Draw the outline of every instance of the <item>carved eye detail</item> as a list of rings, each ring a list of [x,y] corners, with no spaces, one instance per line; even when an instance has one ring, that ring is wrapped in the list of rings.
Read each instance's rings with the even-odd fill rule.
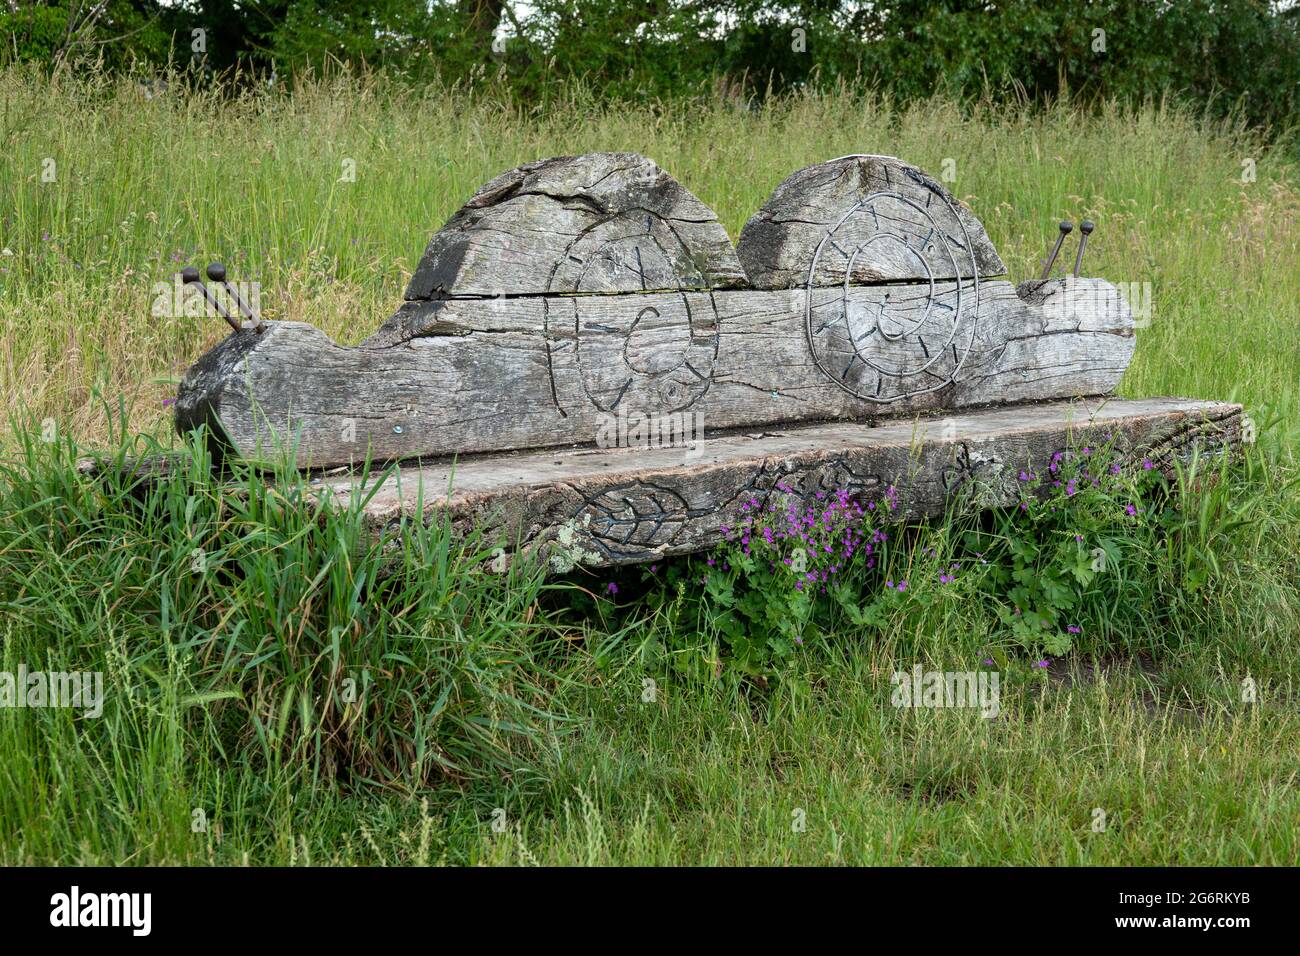
[[[924,204],[899,193],[877,191],[860,199],[828,230],[816,246],[809,264],[806,294],[807,337],[816,365],[836,384],[862,400],[886,404],[943,388],[955,380],[975,340],[979,281],[968,235],[949,235]],[[916,275],[916,280],[889,286],[869,284],[897,274]],[[962,222],[949,203],[949,222]]]

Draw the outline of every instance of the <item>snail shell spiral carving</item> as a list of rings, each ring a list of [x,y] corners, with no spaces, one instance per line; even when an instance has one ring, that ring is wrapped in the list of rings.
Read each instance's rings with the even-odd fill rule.
[[[576,379],[587,402],[608,413],[623,408],[647,412],[675,412],[689,407],[709,389],[718,348],[718,320],[711,298],[677,291],[701,284],[697,261],[666,220],[648,211],[636,210],[603,222],[574,241],[557,267],[552,284],[579,293],[624,292],[666,292],[655,298],[581,294],[547,306],[547,327],[553,339],[564,340],[549,351],[560,406],[581,400],[573,387]]]
[[[938,390],[955,381],[976,342],[980,281],[969,232],[946,196],[931,192],[924,203],[897,191],[876,191],[856,201],[817,243],[808,266],[805,313],[808,344],[817,367],[840,387],[865,402],[890,403]],[[909,266],[920,281],[886,285],[854,286],[853,275],[871,271],[871,263],[882,258]],[[948,214],[937,218],[930,209],[938,202]],[[827,287],[824,280],[827,275],[843,278],[836,286]]]

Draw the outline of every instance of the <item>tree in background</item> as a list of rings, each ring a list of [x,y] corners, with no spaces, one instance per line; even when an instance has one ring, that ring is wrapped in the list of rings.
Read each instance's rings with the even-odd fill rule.
[[[791,0],[456,0],[168,0],[0,0],[1,56],[43,62],[97,58],[111,66],[174,63],[220,74],[237,67],[242,74],[365,66],[417,81],[438,77],[447,82],[500,84],[525,99],[543,99],[558,81],[578,80],[611,98],[671,97],[705,92],[721,84],[749,99],[813,84],[868,83],[906,98],[945,92],[956,95],[1107,96],[1129,99],[1174,92],[1220,109],[1235,108],[1252,121],[1284,121],[1300,108],[1300,3],[1253,0]]]
[[[58,0],[54,2],[30,2],[26,0],[0,0],[0,58],[49,63],[68,58],[99,60],[111,67],[122,67],[136,62],[157,64],[165,61],[171,42],[155,0]]]
[[[1291,3],[1286,10],[1263,0],[1178,0],[1172,4],[1147,0],[1076,0],[1044,3],[1039,0],[893,0],[864,8],[852,17],[852,30],[866,39],[863,71],[903,96],[925,95],[943,88],[961,93],[988,86],[998,93],[1020,88],[1033,97],[1055,96],[1066,90],[1131,99],[1173,91],[1198,100],[1236,106],[1255,121],[1291,115],[1300,104],[1300,6]]]

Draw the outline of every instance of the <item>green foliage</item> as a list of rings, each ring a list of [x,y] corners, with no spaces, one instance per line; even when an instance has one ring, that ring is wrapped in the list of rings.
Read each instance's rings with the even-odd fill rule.
[[[0,37],[7,38],[7,52],[24,61],[51,62],[63,47],[68,31],[68,10],[63,6],[25,5],[12,9],[0,9]]]
[[[1093,606],[1105,607],[1121,597],[1117,592],[1148,571],[1143,565],[1152,562],[1153,516],[1166,506],[1164,496],[1157,494],[1160,474],[1148,459],[1127,472],[1109,444],[1100,447],[1082,445],[1056,452],[1042,474],[1021,470],[1018,477],[1026,492],[1018,507],[1000,514],[996,534],[967,533],[968,547],[993,558],[988,578],[991,587],[1006,600],[996,608],[999,617],[1019,646],[1060,656],[1069,653]]]
[[[1166,475],[1148,459],[1127,465],[1106,435],[1056,453],[1041,474],[1020,470],[1018,478],[1024,497],[1017,507],[990,512],[992,522],[963,515],[960,503],[941,525],[889,528],[875,520],[897,508],[899,493],[892,488],[862,505],[845,491],[802,498],[784,486],[772,499],[742,501],[725,544],[710,555],[667,568],[661,577],[674,597],[685,648],[697,632],[720,642],[731,665],[756,676],[786,673],[809,648],[846,626],[880,634],[894,615],[927,613],[943,603],[960,601],[983,609],[1001,625],[989,634],[990,645],[1035,657],[1068,655],[1085,633],[1096,648],[1118,630],[1154,627],[1169,607],[1181,606],[1222,576],[1217,555],[1262,499],[1233,494],[1227,458],[1196,459]],[[901,556],[890,538],[907,542]]]
[[[177,710],[174,732],[237,763],[255,765],[277,779],[415,788],[442,778],[520,771],[550,720],[538,690],[546,678],[546,635],[527,621],[543,585],[539,569],[517,561],[504,576],[487,573],[488,543],[454,537],[447,526],[402,525],[375,541],[364,530],[359,510],[370,495],[357,493],[346,507],[329,506],[304,477],[285,466],[270,478],[239,466],[223,479],[215,475],[201,435],[195,434],[157,478],[139,480],[127,464],[129,455],[156,456],[162,449],[148,440],[123,441],[99,478],[82,475],[72,466],[78,451],[67,438],[48,443],[25,431],[14,460],[0,465],[0,600],[9,662],[59,660],[74,670],[107,671],[109,705],[103,723],[90,722],[88,735],[132,719],[136,709],[164,705],[161,687],[170,687]]]
[[[436,5],[430,10],[406,0],[367,0],[363,2],[339,2],[335,0],[293,0],[286,5],[284,16],[267,37],[269,54],[278,69],[291,74],[309,69],[323,72],[336,64],[387,68],[397,72],[433,73],[451,78],[468,76],[480,57],[464,57],[468,37],[472,35],[465,18],[452,6]]]
[[[1067,92],[1132,100],[1169,93],[1183,94],[1199,104],[1214,103],[1217,110],[1235,106],[1253,121],[1281,120],[1293,114],[1300,99],[1300,19],[1294,6],[1284,11],[1260,0],[1184,0],[1170,4],[1105,0],[1042,3],[1037,0],[1002,0],[994,4],[965,0],[907,0],[870,5],[856,15],[863,34],[879,39],[866,47],[863,70],[903,96],[923,96],[938,91],[969,93],[987,86],[1002,94],[1020,89],[1035,99]]]
[[[156,69],[166,64],[171,51],[171,41],[167,23],[175,13],[150,0],[109,0],[103,3],[83,4],[70,0],[15,0],[0,8],[0,64],[9,60],[47,64],[70,61],[83,65],[95,64],[121,68],[144,64]]]
[[[298,73],[308,69],[380,67],[413,80],[501,87],[533,103],[550,99],[558,83],[577,80],[613,100],[693,96],[719,88],[746,101],[791,89],[865,84],[909,100],[935,95],[1051,98],[1072,95],[1137,101],[1174,93],[1220,113],[1233,109],[1253,123],[1286,123],[1300,102],[1300,8],[1254,0],[1185,0],[1173,4],[1108,0],[895,0],[870,4],[836,0],[732,0],[710,5],[686,0],[538,0],[518,10],[501,0],[442,0],[428,4],[404,0],[278,0],[252,5],[218,2],[172,6],[153,0],[114,0],[102,11],[68,27],[69,0],[48,5],[22,0],[14,10],[0,14],[0,33],[13,35],[2,55],[46,63],[73,52],[106,56],[112,65],[141,61],[216,70]],[[193,30],[205,30],[205,49],[194,52]]]
[[[701,570],[702,630],[721,636],[737,665],[758,674],[771,664],[788,660],[810,638],[822,633],[813,613],[821,609],[816,598],[839,585],[859,564],[874,568],[889,534],[872,526],[872,513],[896,506],[892,487],[882,497],[863,503],[844,490],[829,495],[819,491],[806,500],[797,496],[792,488],[780,482],[772,495],[743,500],[731,526],[723,529],[730,543],[717,554],[692,564],[693,570]]]

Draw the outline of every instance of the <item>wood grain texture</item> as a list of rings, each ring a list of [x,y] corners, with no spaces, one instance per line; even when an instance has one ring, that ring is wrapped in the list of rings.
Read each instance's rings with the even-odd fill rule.
[[[405,517],[423,520],[448,513],[456,526],[498,533],[507,548],[544,553],[554,571],[649,561],[708,548],[720,542],[740,503],[751,498],[766,503],[782,483],[795,501],[846,488],[861,501],[879,500],[890,485],[898,491],[899,510],[887,516],[895,521],[941,513],[946,507],[983,508],[1015,505],[1028,490],[1017,478],[1021,469],[1041,470],[1055,453],[1109,445],[1121,459],[1136,463],[1145,457],[1167,472],[1193,454],[1225,454],[1240,443],[1241,406],[1181,399],[1092,399],[955,413],[870,427],[856,422],[792,426],[707,438],[693,448],[575,449],[482,456],[398,468],[373,488],[348,477],[319,480],[319,492],[342,507],[354,493],[374,493],[364,508],[365,519],[376,534]]]
[[[215,423],[242,457],[261,460],[296,439],[299,467],[323,467],[379,460],[596,442],[602,421],[623,411],[651,416],[690,412],[711,430],[784,422],[879,418],[882,414],[1102,394],[1116,386],[1133,353],[1132,318],[1113,286],[1099,279],[1032,283],[1030,302],[1004,281],[968,283],[761,291],[734,290],[627,295],[452,300],[408,304],[392,322],[360,347],[340,347],[313,326],[272,321],[261,335],[243,331],[224,340],[186,373],[176,404],[179,429]]]
[[[743,229],[736,248],[752,288],[766,289],[889,282],[929,282],[933,280],[963,280],[1001,275],[1007,271],[979,220],[936,181],[917,168],[892,157],[859,154],[804,168],[785,179]]]
[[[1004,269],[980,223],[931,177],[890,156],[849,156],[802,170],[788,178],[744,229],[738,257],[713,213],[654,163],[632,153],[598,153],[534,162],[504,174],[482,188],[431,241],[401,307],[359,347],[342,347],[308,324],[276,323],[234,334],[196,362],[183,379],[175,410],[178,430],[209,425],[217,443],[252,461],[280,458],[290,446],[297,466],[324,468],[375,461],[601,442],[611,415],[655,419],[689,416],[693,433],[780,423],[881,418],[927,410],[1104,394],[1117,385],[1134,351],[1132,314],[1114,286],[1095,278],[1011,284],[989,276]]]
[[[651,160],[633,153],[596,153],[573,157],[556,157],[515,168],[486,184],[433,236],[409,284],[405,299],[418,300],[445,297],[720,288],[742,284],[745,276],[729,238],[711,210]]]

